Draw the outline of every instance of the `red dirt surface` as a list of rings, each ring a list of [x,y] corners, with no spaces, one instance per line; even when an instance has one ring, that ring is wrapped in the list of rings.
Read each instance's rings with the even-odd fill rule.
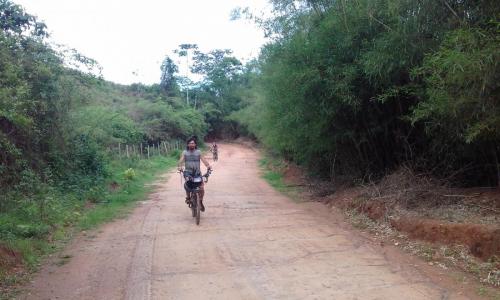
[[[409,218],[399,218],[390,221],[391,225],[399,231],[408,233],[411,238],[420,239],[434,243],[447,244],[461,244],[467,246],[470,250],[472,254],[479,258],[486,260],[493,256],[500,256],[500,228],[492,226],[488,226],[480,224],[462,224],[450,223],[437,220]]]
[[[283,176],[286,183],[291,184],[302,184],[304,183],[303,172],[300,168],[292,164],[290,164],[285,168]]]
[[[438,244],[453,245],[461,244],[468,247],[473,255],[481,259],[486,260],[494,256],[500,257],[500,227],[493,225],[466,223],[453,223],[435,219],[401,216],[389,220],[391,226],[397,230],[408,234],[410,238],[422,240]],[[374,221],[378,221],[386,218],[390,209],[383,200],[367,200],[362,198],[362,189],[351,188],[338,191],[333,195],[328,198],[328,202],[335,207],[343,209],[352,209],[364,214]],[[487,204],[491,205],[496,201],[494,196],[496,195],[494,191],[488,191]]]
[[[4,246],[0,245],[0,269],[7,270],[7,271],[19,266],[22,264],[22,258],[20,254]]]

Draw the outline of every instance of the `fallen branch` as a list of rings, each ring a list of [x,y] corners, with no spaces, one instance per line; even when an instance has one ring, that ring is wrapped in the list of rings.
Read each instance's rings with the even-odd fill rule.
[[[447,197],[454,197],[469,198],[479,197],[481,195],[479,194],[475,194],[473,195],[442,195],[440,196]]]
[[[396,197],[399,195],[387,195],[385,196],[371,197],[372,200],[383,199]]]

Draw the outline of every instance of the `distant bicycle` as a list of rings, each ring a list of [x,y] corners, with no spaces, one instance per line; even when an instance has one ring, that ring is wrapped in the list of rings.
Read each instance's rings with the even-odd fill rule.
[[[208,179],[212,171],[211,169],[208,169],[206,174],[201,176],[199,175],[193,176],[181,170],[180,172],[186,180],[184,184],[184,188],[188,191],[190,200],[186,200],[186,202],[192,211],[192,217],[194,217],[197,225],[199,225],[201,216],[201,209],[202,203],[201,205],[200,188],[202,182],[208,182]]]

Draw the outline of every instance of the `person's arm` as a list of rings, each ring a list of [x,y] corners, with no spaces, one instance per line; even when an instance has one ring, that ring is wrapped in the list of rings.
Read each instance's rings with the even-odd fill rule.
[[[202,156],[200,156],[201,161],[202,161],[207,168],[207,169],[211,169],[211,167],[208,161]]]
[[[182,151],[181,156],[178,162],[178,169],[179,171],[182,170],[182,163],[183,163],[185,159],[184,152],[183,153]]]

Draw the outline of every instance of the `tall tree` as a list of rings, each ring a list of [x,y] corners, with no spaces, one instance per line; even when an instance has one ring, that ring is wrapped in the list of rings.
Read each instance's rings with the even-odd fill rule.
[[[162,89],[166,94],[171,96],[175,95],[177,88],[176,79],[176,75],[178,72],[178,67],[170,57],[166,56],[162,63],[161,68],[161,76],[160,85]]]
[[[175,53],[180,57],[186,57],[186,74],[185,76],[187,80],[189,74],[188,74],[190,66],[189,56],[190,52],[190,51],[198,49],[198,45],[196,44],[186,44],[188,43],[179,45],[179,49],[177,49],[173,52]],[[186,104],[189,105],[190,103],[189,98],[189,94],[190,86],[188,85],[189,86],[184,86],[184,88],[186,92]]]

